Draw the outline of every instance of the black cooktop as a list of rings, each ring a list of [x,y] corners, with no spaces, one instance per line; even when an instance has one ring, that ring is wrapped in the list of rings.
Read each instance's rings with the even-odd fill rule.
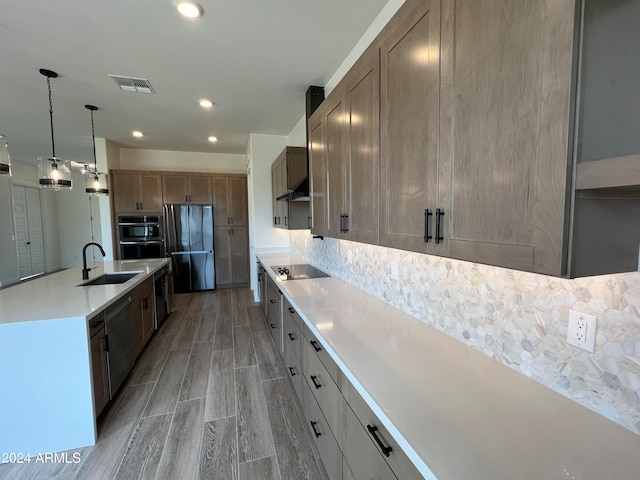
[[[297,264],[295,265],[288,265],[272,266],[272,268],[278,275],[281,280],[293,280],[317,278],[325,277],[329,277],[329,275],[314,267],[308,264]]]

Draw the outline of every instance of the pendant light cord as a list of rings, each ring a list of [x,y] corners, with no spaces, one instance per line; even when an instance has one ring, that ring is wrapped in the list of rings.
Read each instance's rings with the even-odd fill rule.
[[[52,95],[50,83],[50,78],[48,75],[47,77],[48,95],[49,99],[49,103],[50,125],[51,129],[52,149],[52,155],[54,158],[56,157],[55,152],[54,129],[53,131],[53,116],[52,99]]]
[[[93,148],[94,164],[94,168],[96,176],[97,176],[98,172],[97,167],[97,161],[96,152],[95,139],[94,118],[94,111],[95,110],[91,109],[91,118],[92,132]]]

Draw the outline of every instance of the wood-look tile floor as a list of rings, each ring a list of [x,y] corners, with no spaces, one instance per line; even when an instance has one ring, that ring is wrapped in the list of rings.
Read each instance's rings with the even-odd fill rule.
[[[248,288],[176,295],[176,308],[146,347],[124,386],[100,422],[99,436],[97,445],[67,452],[56,463],[0,464],[0,480],[154,479],[281,480],[326,479],[324,470],[318,466],[308,435],[296,407],[294,393],[284,374],[261,311]]]

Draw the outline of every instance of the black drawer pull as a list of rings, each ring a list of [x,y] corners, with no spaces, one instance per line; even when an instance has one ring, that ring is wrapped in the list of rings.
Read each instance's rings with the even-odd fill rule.
[[[374,439],[380,448],[383,454],[387,457],[389,457],[392,450],[392,446],[385,446],[380,439],[377,434],[378,428],[375,426],[367,425],[367,429]]]
[[[293,315],[294,314],[296,313],[294,309],[292,307],[288,307],[289,312]]]
[[[295,376],[296,375],[295,371],[293,367],[288,367],[290,372],[291,377],[292,376]]]
[[[288,335],[291,341],[294,341],[295,340],[295,336],[291,333],[288,334]]]
[[[348,226],[348,220],[349,216],[346,214],[344,214],[344,223],[343,232],[346,233],[349,231]]]
[[[310,343],[316,352],[318,352],[322,350],[322,348],[318,346],[317,341],[315,340],[311,340]]]
[[[316,427],[317,423],[317,422],[314,421],[310,421],[310,423],[312,427],[315,437],[318,438],[320,435],[321,437],[321,431],[320,433]]]
[[[429,217],[433,215],[430,211],[429,209],[425,209],[424,214],[424,242],[428,244],[429,240],[433,238],[429,233],[429,225],[430,221]]]
[[[310,378],[312,381],[312,382],[316,389],[320,389],[322,386],[321,384],[317,382],[317,377],[312,375],[311,374]]]
[[[438,208],[435,213],[436,217],[436,222],[435,243],[438,244],[445,238],[441,236],[441,217],[445,215],[443,210]]]
[[[272,323],[270,323],[271,328],[274,329],[277,327],[276,324]]]
[[[269,299],[269,301],[271,304],[275,304],[276,302],[277,301],[273,299]]]

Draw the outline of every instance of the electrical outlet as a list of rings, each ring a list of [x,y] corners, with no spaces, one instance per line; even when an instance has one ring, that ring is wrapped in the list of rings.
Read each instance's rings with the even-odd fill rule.
[[[595,345],[597,326],[597,316],[587,314],[575,311],[576,310],[570,310],[569,315],[567,338],[567,343],[592,353],[595,353]]]

